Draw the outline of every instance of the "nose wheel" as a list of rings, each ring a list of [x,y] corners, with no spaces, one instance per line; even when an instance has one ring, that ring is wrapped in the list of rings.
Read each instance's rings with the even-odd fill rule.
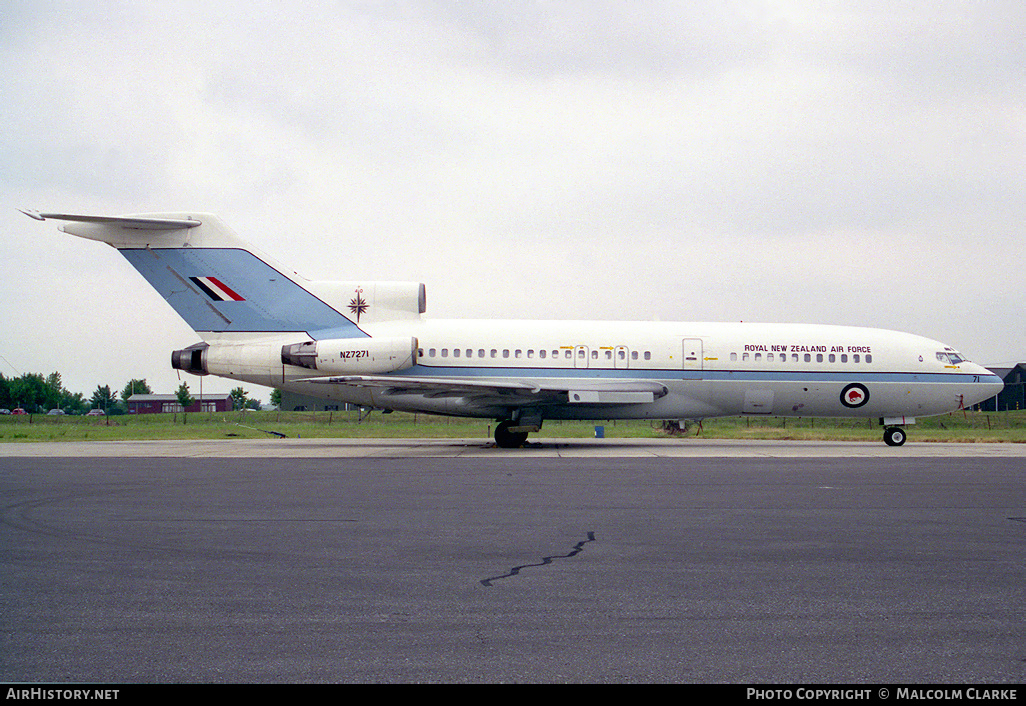
[[[887,427],[884,432],[884,442],[889,446],[902,446],[905,442],[907,438],[905,430],[900,427]]]

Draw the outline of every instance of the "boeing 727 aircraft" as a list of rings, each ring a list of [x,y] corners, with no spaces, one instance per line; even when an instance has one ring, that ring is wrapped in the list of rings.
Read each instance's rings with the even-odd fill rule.
[[[518,447],[548,419],[606,420],[629,419],[683,420],[740,415],[879,418],[887,445],[902,446],[914,418],[959,410],[993,396],[1004,387],[1000,378],[944,344],[912,334],[877,329],[822,325],[427,319],[425,285],[411,282],[308,281],[251,247],[210,214],[154,214],[114,217],[24,212],[33,218],[65,221],[63,232],[115,246],[203,340],[170,356],[174,368],[198,375],[214,375],[367,407],[498,420],[494,438],[499,447]]]

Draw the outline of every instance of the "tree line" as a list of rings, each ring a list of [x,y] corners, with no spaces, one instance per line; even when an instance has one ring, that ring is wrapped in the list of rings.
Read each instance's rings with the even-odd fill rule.
[[[98,409],[109,415],[127,413],[127,402],[133,394],[154,394],[145,379],[130,379],[119,392],[111,389],[109,385],[98,385],[89,398],[79,392],[72,393],[63,385],[59,371],[45,376],[39,373],[29,373],[16,377],[7,377],[0,373],[0,409],[12,409],[21,408],[30,413],[45,413],[56,408],[67,414],[83,414],[92,409]],[[250,397],[241,386],[230,392],[236,409],[260,409],[260,402]],[[188,387],[184,382],[178,392],[184,388],[188,396]]]

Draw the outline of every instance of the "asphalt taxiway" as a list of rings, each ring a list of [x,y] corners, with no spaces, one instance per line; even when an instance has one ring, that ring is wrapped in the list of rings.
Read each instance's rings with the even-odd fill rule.
[[[0,456],[37,457],[154,457],[267,458],[428,457],[515,458],[534,457],[557,458],[571,457],[672,458],[755,458],[778,457],[822,458],[999,457],[1026,457],[1026,444],[908,443],[901,447],[888,447],[882,443],[814,441],[659,439],[533,439],[520,449],[501,449],[487,439],[297,439],[233,439],[172,441],[151,440],[133,441],[10,443],[0,445]]]
[[[643,442],[608,440],[545,440],[521,450],[494,449],[484,441],[341,441],[116,442],[0,445],[0,679],[21,682],[753,682],[1021,683],[1026,675],[1026,605],[1021,581],[1026,566],[1026,454],[1022,445],[848,444],[809,442]]]

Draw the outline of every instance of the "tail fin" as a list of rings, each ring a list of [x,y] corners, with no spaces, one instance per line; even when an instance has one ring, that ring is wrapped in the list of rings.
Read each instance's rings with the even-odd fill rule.
[[[22,211],[36,220],[54,219],[69,222],[60,229],[70,234],[107,243],[117,249],[165,299],[193,330],[201,335],[250,332],[304,332],[313,338],[347,338],[368,336],[352,320],[314,294],[301,278],[246,243],[216,217],[209,214],[148,214],[116,217],[71,215]]]

